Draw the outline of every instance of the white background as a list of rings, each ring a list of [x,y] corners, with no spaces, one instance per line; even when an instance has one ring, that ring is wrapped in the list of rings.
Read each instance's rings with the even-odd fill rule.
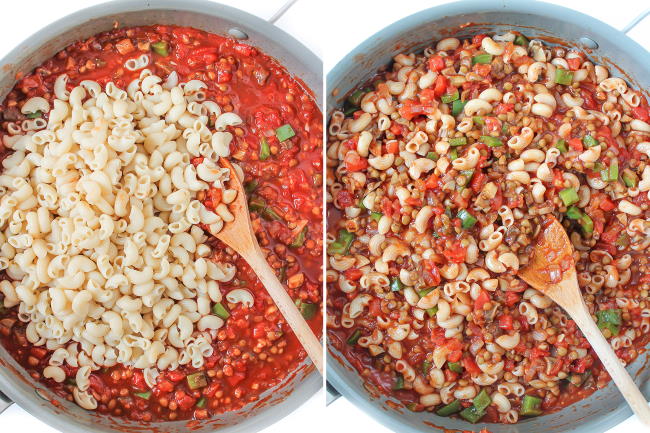
[[[326,72],[352,49],[371,35],[398,19],[443,2],[432,0],[389,1],[385,0],[329,0],[325,2],[314,0],[300,0],[285,16],[278,21],[277,25],[301,41],[324,60]],[[339,400],[323,411],[324,396],[320,392],[290,416],[264,431],[264,433],[309,432],[357,432],[390,433],[385,428],[343,399]],[[14,1],[0,0],[3,24],[0,28],[0,58],[36,31],[57,19],[83,8],[101,2],[96,0],[66,0],[60,1],[44,0]],[[589,14],[608,23],[617,28],[621,28],[648,5],[646,1],[619,0],[615,2],[598,0],[574,0],[569,4],[572,8]],[[57,433],[15,405],[0,416],[1,431],[27,433]],[[221,0],[221,3],[232,5],[263,18],[269,18],[286,0]],[[650,18],[629,34],[645,47],[650,47]],[[634,419],[630,419],[608,433],[630,433],[642,431],[639,423]],[[567,1],[551,0],[551,2],[566,5]]]
[[[338,0],[331,0],[327,2],[329,10],[336,11],[337,30],[328,33],[324,59],[326,72],[335,66],[346,54],[375,33],[393,22],[416,12],[448,1],[422,0],[372,0],[372,7],[368,7],[368,1]],[[556,3],[590,15],[607,23],[618,29],[622,28],[649,5],[648,0],[618,0],[614,1],[594,0],[546,0],[551,3]],[[390,431],[347,401],[341,398],[327,408],[328,430],[336,432],[358,432],[389,433]],[[650,16],[634,30],[628,34],[646,48],[650,47]],[[641,424],[635,419],[629,419],[607,433],[634,433],[643,431]],[[325,15],[332,16],[332,12]]]
[[[105,2],[100,0],[34,0],[26,1],[0,0],[0,15],[3,19],[0,28],[0,59],[35,32],[56,20],[86,7]],[[302,0],[293,6],[276,24],[281,28],[302,42],[318,56],[322,58],[321,27],[322,21],[310,22],[315,15],[311,9],[312,4],[310,0]],[[308,428],[309,432],[325,432],[324,421],[324,392],[321,391],[288,417],[264,430],[263,433],[305,432]],[[39,433],[56,433],[58,432],[27,413],[18,406],[14,405],[0,416],[0,432]],[[265,19],[270,18],[287,0],[220,0],[220,3],[234,6]]]

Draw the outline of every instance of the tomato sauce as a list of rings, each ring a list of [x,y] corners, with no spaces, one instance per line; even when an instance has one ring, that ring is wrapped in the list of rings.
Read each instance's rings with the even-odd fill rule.
[[[322,211],[322,115],[310,92],[275,60],[255,48],[224,37],[191,28],[157,25],[115,30],[72,44],[19,81],[0,108],[0,143],[8,122],[25,120],[18,107],[29,98],[38,95],[52,101],[54,80],[61,74],[67,73],[69,90],[84,80],[94,80],[103,86],[112,81],[123,89],[142,72],[124,68],[125,61],[147,54],[150,60],[147,68],[164,79],[174,70],[180,83],[197,78],[207,84],[206,99],[216,101],[224,112],[234,111],[244,120],[243,124],[229,130],[235,138],[231,144],[231,160],[243,167],[249,199],[264,203],[264,207],[250,208],[253,227],[270,264],[287,287],[288,293],[298,303],[316,305],[308,321],[317,336],[322,332],[321,291]],[[145,421],[195,419],[205,419],[215,414],[239,409],[259,398],[260,394],[283,381],[307,355],[252,270],[244,260],[212,237],[214,260],[235,264],[237,272],[233,280],[220,286],[223,296],[232,289],[246,287],[254,293],[255,303],[250,309],[240,304],[228,305],[230,314],[213,343],[214,353],[199,370],[184,365],[173,371],[162,371],[154,388],[149,390],[141,370],[119,365],[94,372],[90,377],[90,390],[99,403],[98,412]],[[3,309],[0,295],[0,340],[18,362],[57,394],[70,400],[77,368],[65,366],[67,380],[60,384],[40,376],[52,352],[27,342],[24,325],[17,318],[17,307],[10,310]],[[200,370],[207,378],[206,385],[195,390],[189,387],[187,376]],[[280,142],[274,131],[282,125],[290,125],[296,136]],[[270,155],[260,161],[261,139],[268,141]],[[208,207],[215,198],[208,193],[199,197]],[[152,44],[163,42],[164,52],[153,49]]]

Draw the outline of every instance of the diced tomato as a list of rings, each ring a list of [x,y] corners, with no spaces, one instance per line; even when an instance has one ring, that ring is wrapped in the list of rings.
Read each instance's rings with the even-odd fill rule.
[[[359,269],[355,268],[350,268],[344,272],[346,279],[353,281],[357,281],[363,276],[363,272]]]
[[[483,308],[486,303],[490,302],[490,298],[486,290],[481,289],[477,298],[474,302],[474,311],[483,311]]]
[[[579,138],[573,138],[568,141],[568,145],[573,149],[577,151],[582,151],[583,149],[583,144],[581,139]]]
[[[587,369],[593,365],[593,360],[590,356],[586,356],[575,361],[574,362],[571,366],[571,371],[577,373],[584,373]]]
[[[154,392],[157,391],[164,393],[168,393],[173,391],[174,389],[174,385],[171,381],[165,380],[164,379],[159,381],[154,389]]]
[[[514,104],[510,103],[499,103],[493,112],[498,115],[507,113],[514,110]]]
[[[401,124],[393,123],[389,129],[394,135],[398,136],[403,135]]]
[[[477,34],[472,37],[472,45],[479,46],[481,45],[482,41],[488,35],[484,34]]]
[[[564,363],[564,361],[562,358],[558,358],[553,365],[553,366],[549,371],[548,375],[552,377],[556,376],[561,370]]]
[[[390,140],[386,146],[386,152],[392,154],[397,154],[399,151],[399,142],[396,140]]]
[[[381,300],[378,298],[373,298],[369,305],[369,312],[372,316],[376,317],[382,314],[381,307]]]
[[[363,158],[356,152],[350,150],[345,156],[344,160],[346,167],[349,172],[354,172],[361,171],[368,167],[368,163],[367,159]]]
[[[428,285],[433,286],[437,286],[441,281],[441,276],[438,267],[432,260],[424,259],[423,258],[422,263],[425,271],[426,271],[424,275],[425,281]]]
[[[133,374],[131,379],[133,387],[139,390],[144,390],[148,388],[146,382],[145,382],[143,373],[141,371],[135,370]]]
[[[571,71],[575,71],[579,69],[582,63],[582,59],[579,57],[572,57],[574,58],[570,58],[566,59],[567,62]]]
[[[539,358],[542,358],[550,355],[550,353],[549,352],[538,348],[539,347],[534,347],[535,348],[531,349],[530,358],[532,360]]]
[[[642,121],[646,122],[650,122],[650,111],[648,107],[642,106],[638,106],[631,109],[633,117]]]
[[[220,387],[220,383],[217,381],[210,383],[208,386],[203,389],[202,394],[206,397],[213,397]]]
[[[222,189],[220,188],[210,187],[207,195],[209,200],[211,201],[213,208],[215,208],[218,206],[222,199]]]
[[[192,163],[195,167],[202,163],[204,159],[204,157],[200,156],[202,157],[198,157],[192,158],[190,162]]]
[[[478,171],[476,172],[475,172],[470,183],[471,190],[475,193],[479,193],[482,189],[484,185],[486,182],[487,176],[482,171]]]
[[[438,328],[440,327],[434,329],[433,328],[431,337],[432,343],[436,346],[442,346],[446,343],[445,330],[444,328]]]
[[[437,95],[435,89],[431,88],[427,88],[420,91],[418,97],[420,103],[425,106],[429,106],[429,105],[437,107],[438,103],[436,99]]]
[[[185,379],[185,374],[182,373],[178,371],[170,371],[167,373],[167,377],[172,381],[175,382],[179,382],[184,379]]]
[[[487,78],[490,74],[492,68],[492,64],[484,64],[478,63],[473,66],[473,71],[480,76],[484,78]]]
[[[428,66],[431,71],[435,71],[438,72],[445,68],[445,62],[443,57],[439,55],[435,55],[431,57],[430,57],[428,62]]]
[[[510,359],[506,359],[504,366],[504,370],[507,371],[513,371],[515,367],[515,363],[514,360]]]
[[[434,91],[436,96],[441,96],[445,93],[447,88],[449,84],[449,81],[447,77],[443,75],[439,75],[434,83]]]
[[[506,330],[512,330],[514,329],[512,316],[508,314],[504,314],[498,317],[498,324],[499,328]]]
[[[245,374],[240,372],[235,372],[232,376],[228,377],[226,377],[226,381],[228,382],[231,387],[234,387],[243,380],[245,379]]]
[[[614,220],[608,227],[608,229],[601,234],[600,240],[606,243],[613,244],[617,240],[619,235],[624,228],[621,224]]]
[[[458,379],[459,375],[458,373],[454,372],[447,368],[445,369],[444,370],[445,380],[448,382],[454,382]]]
[[[606,211],[610,211],[616,208],[616,205],[613,201],[607,197],[606,197],[602,199],[603,200],[599,203],[599,207],[603,210]]]
[[[189,410],[193,407],[197,400],[184,392],[184,391],[180,390],[175,392],[174,397],[178,405],[181,410]]]
[[[439,178],[436,174],[431,174],[426,180],[424,184],[425,188],[428,189],[435,189],[439,187]]]
[[[412,120],[416,115],[422,114],[422,107],[413,100],[406,100],[398,110],[399,114],[404,118],[408,120]]]
[[[497,191],[495,197],[491,200],[490,204],[490,208],[493,210],[498,210],[503,204],[503,193],[500,185],[497,186]]]
[[[453,245],[445,250],[444,254],[449,262],[456,263],[463,263],[465,259],[466,253],[466,248],[461,245],[460,241],[456,241]]]
[[[123,55],[128,54],[136,50],[131,40],[127,38],[126,38],[122,40],[121,40],[116,43],[115,42],[115,47],[119,53]]]
[[[592,92],[588,90],[583,88],[582,90],[581,88],[581,94],[584,100],[583,104],[584,108],[593,110],[598,109],[598,103],[595,98]]]
[[[478,366],[474,360],[468,356],[467,356],[463,358],[461,362],[464,369],[471,375],[479,375],[483,372],[482,371]]]
[[[346,190],[340,190],[337,194],[337,199],[339,203],[342,207],[347,207],[352,206],[355,202],[355,200],[353,194]]]
[[[508,291],[509,292],[505,292],[505,304],[509,307],[511,307],[518,303],[520,299],[520,295],[516,292]]]
[[[498,119],[495,117],[490,117],[484,117],[484,121],[487,128],[489,132],[497,131],[501,131],[502,127],[502,122]],[[494,113],[497,114],[499,113]]]
[[[254,48],[248,45],[244,44],[237,44],[233,47],[236,52],[248,57],[253,56],[257,54],[257,50]]]

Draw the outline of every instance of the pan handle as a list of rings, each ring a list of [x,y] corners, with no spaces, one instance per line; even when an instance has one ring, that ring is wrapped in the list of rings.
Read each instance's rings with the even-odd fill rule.
[[[328,406],[339,398],[341,395],[334,387],[330,382],[326,382],[326,406]]]
[[[268,23],[275,24],[294,4],[298,1],[296,0],[288,0],[272,17],[268,19]]]
[[[0,391],[0,414],[5,411],[8,407],[12,405],[14,403],[9,398]]]
[[[650,15],[650,9],[648,9],[642,12],[625,26],[622,30],[622,32],[626,34],[628,33],[635,27],[645,18],[649,15]]]

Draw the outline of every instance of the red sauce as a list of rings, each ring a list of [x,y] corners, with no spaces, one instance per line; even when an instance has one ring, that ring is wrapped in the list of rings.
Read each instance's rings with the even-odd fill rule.
[[[251,195],[264,200],[279,218],[268,221],[253,210],[251,216],[260,245],[268,252],[267,260],[287,285],[292,299],[321,306],[322,202],[322,115],[310,93],[275,60],[257,49],[234,40],[190,28],[158,25],[110,31],[71,45],[19,81],[0,108],[0,143],[8,121],[24,120],[19,108],[28,97],[41,96],[52,101],[54,80],[62,73],[68,74],[70,89],[83,80],[95,80],[103,86],[111,81],[123,89],[141,73],[123,68],[126,60],[148,53],[152,62],[147,68],[164,79],[174,70],[179,74],[179,83],[198,78],[207,84],[206,99],[216,101],[224,111],[235,111],[245,123],[230,130],[235,137],[231,145],[231,158],[243,168]],[[200,370],[185,366],[173,371],[163,371],[154,389],[149,389],[140,370],[120,365],[95,372],[90,376],[90,389],[99,403],[98,412],[147,421],[160,420],[205,419],[215,414],[239,409],[258,399],[261,393],[283,381],[307,355],[252,270],[245,261],[213,238],[215,260],[233,262],[238,270],[233,281],[220,285],[224,297],[229,290],[243,286],[254,292],[255,304],[251,309],[236,303],[230,306],[230,315],[213,344],[215,351]],[[40,380],[57,394],[70,400],[76,368],[65,367],[68,378],[62,385],[40,376],[52,352],[30,344],[25,338],[25,325],[16,320],[9,320],[12,326],[0,326],[0,339],[12,355],[35,378]],[[201,370],[207,379],[207,385],[195,390],[189,389],[186,376]],[[279,143],[274,129],[286,124],[292,127],[295,137]],[[322,316],[319,308],[309,323],[318,336],[321,332]],[[260,142],[263,137],[268,141],[271,156],[263,161],[259,159]],[[168,56],[151,51],[151,43],[167,42]],[[0,307],[0,318],[16,319],[16,308],[5,312]],[[305,226],[305,239],[300,246],[290,245]],[[201,197],[208,206],[214,197],[208,194]]]

